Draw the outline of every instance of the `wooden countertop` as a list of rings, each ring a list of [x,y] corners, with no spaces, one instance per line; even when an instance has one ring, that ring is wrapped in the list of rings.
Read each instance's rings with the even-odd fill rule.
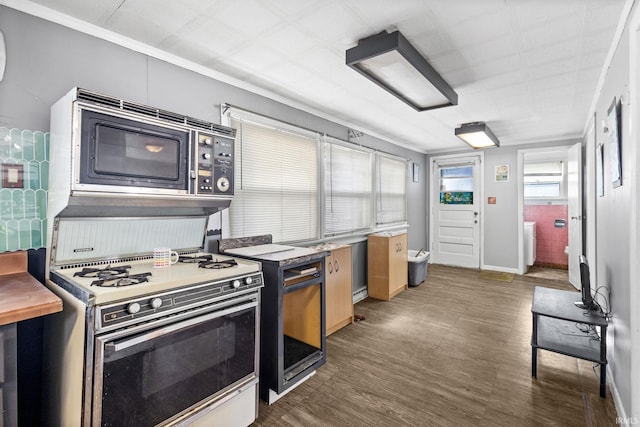
[[[0,254],[0,325],[4,325],[62,311],[62,300],[27,272],[27,255],[25,251]]]

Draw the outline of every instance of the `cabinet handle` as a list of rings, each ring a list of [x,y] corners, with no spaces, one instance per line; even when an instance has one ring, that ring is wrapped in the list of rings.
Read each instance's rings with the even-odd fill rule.
[[[329,274],[332,274],[333,270],[333,266],[331,262],[329,260],[328,266]]]
[[[336,274],[339,270],[339,265],[338,260],[334,260],[334,267]]]

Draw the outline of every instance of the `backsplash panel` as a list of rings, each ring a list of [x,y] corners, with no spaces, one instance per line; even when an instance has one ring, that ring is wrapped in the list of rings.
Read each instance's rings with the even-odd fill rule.
[[[46,224],[50,136],[48,132],[13,129],[0,127],[0,164],[9,163],[23,165],[23,188],[3,188],[0,180],[0,252],[44,248],[46,244]]]

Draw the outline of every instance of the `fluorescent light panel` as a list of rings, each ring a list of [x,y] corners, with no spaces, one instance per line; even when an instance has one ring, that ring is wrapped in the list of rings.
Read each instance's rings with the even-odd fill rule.
[[[455,135],[474,148],[499,147],[500,143],[498,139],[484,122],[475,122],[461,125],[461,127],[455,129]]]
[[[359,41],[358,45],[346,51],[346,64],[359,72],[418,111],[423,111],[457,104],[458,95],[408,41],[398,30],[392,33],[384,32]]]

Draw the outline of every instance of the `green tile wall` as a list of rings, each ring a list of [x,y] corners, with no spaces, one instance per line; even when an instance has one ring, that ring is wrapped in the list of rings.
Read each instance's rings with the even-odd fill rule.
[[[46,212],[48,183],[49,149],[49,133],[0,127],[0,164],[8,163],[19,164],[23,165],[23,188],[3,188],[0,180],[0,252],[41,248],[46,246]]]

